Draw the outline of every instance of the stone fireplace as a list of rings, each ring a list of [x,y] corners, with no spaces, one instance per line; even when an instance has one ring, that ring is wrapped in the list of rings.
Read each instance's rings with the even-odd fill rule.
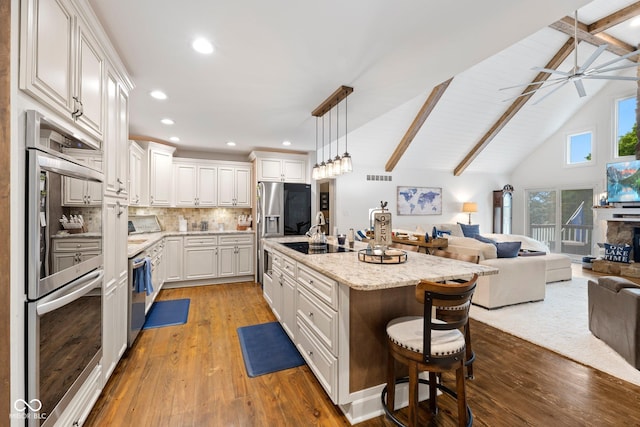
[[[627,276],[631,278],[640,278],[640,209],[636,208],[610,208],[606,209],[594,209],[595,217],[602,228],[601,241],[612,244],[627,244],[633,247],[629,258],[635,262],[629,264],[616,262],[611,262],[603,260],[593,260],[593,270],[597,272],[614,275]]]

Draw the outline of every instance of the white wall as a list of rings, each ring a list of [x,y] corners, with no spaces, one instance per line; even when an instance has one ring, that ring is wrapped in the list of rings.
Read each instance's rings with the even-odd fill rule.
[[[606,190],[606,163],[616,161],[614,154],[615,138],[615,103],[617,99],[635,95],[636,82],[611,82],[598,93],[592,96],[592,100],[587,104],[563,126],[520,164],[515,169],[511,176],[512,184],[515,188],[514,197],[514,233],[524,233],[526,214],[525,190],[531,189],[558,188],[562,189],[585,188],[593,188],[595,196]],[[587,166],[565,166],[566,135],[589,130],[593,132],[594,150],[593,154],[594,164]]]
[[[368,212],[370,208],[379,208],[381,201],[387,201],[389,210],[392,214],[392,227],[413,230],[419,225],[427,232],[426,224],[468,222],[468,214],[461,213],[462,203],[466,201],[478,202],[478,213],[472,214],[472,223],[479,224],[481,232],[492,232],[492,191],[500,189],[507,183],[506,177],[486,174],[464,174],[460,177],[453,176],[452,172],[429,169],[399,169],[391,173],[385,173],[383,167],[377,168],[360,165],[354,153],[354,173],[336,178],[336,219],[339,230],[344,233],[348,228],[363,229],[369,226]],[[442,187],[443,202],[441,215],[398,215],[396,199],[398,186]],[[366,174],[392,175],[392,181],[367,181]]]

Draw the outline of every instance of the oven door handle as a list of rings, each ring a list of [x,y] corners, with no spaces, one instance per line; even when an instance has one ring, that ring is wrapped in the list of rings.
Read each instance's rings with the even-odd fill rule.
[[[104,275],[104,270],[99,269],[71,283],[66,287],[44,298],[41,302],[37,303],[36,310],[38,315],[41,316],[64,306],[82,297],[96,287],[96,284],[102,280]]]

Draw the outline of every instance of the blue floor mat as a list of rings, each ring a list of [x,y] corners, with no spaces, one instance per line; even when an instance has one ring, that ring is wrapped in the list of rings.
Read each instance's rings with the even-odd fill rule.
[[[190,299],[178,299],[176,300],[156,301],[151,307],[147,315],[143,329],[148,329],[169,326],[178,325],[186,323],[188,318]]]
[[[281,326],[279,322],[271,322],[251,326],[241,327],[237,329],[246,369],[249,377],[253,377],[299,366],[305,364],[304,360]]]

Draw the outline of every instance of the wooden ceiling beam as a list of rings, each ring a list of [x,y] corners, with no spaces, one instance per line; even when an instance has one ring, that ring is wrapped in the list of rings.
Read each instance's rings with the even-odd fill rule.
[[[635,47],[614,37],[604,33],[601,33],[597,35],[592,34],[588,31],[588,27],[584,24],[579,22],[578,25],[577,35],[579,41],[584,41],[593,45],[598,46],[606,43],[608,45],[606,50],[611,52],[619,56],[625,55],[636,50]],[[573,37],[575,31],[574,26],[575,20],[568,16],[550,25],[550,28],[560,31],[572,37]],[[628,59],[637,62],[638,60],[637,55]]]
[[[591,34],[597,34],[628,20],[636,16],[640,15],[640,1],[639,1],[615,12],[588,25],[587,30]]]
[[[453,79],[451,78],[435,87],[434,87],[424,104],[411,124],[400,142],[385,165],[385,171],[391,173],[419,131],[424,123],[435,107]]]
[[[534,79],[529,86],[524,89],[522,93],[532,92],[516,98],[503,114],[458,165],[454,170],[454,176],[460,176],[465,170],[504,127],[518,112],[534,94],[533,90],[539,87],[537,83],[545,81],[549,78],[550,73],[540,72]],[[574,39],[570,38],[556,53],[552,59],[548,62],[544,68],[555,69],[570,55],[573,50],[574,44]]]

